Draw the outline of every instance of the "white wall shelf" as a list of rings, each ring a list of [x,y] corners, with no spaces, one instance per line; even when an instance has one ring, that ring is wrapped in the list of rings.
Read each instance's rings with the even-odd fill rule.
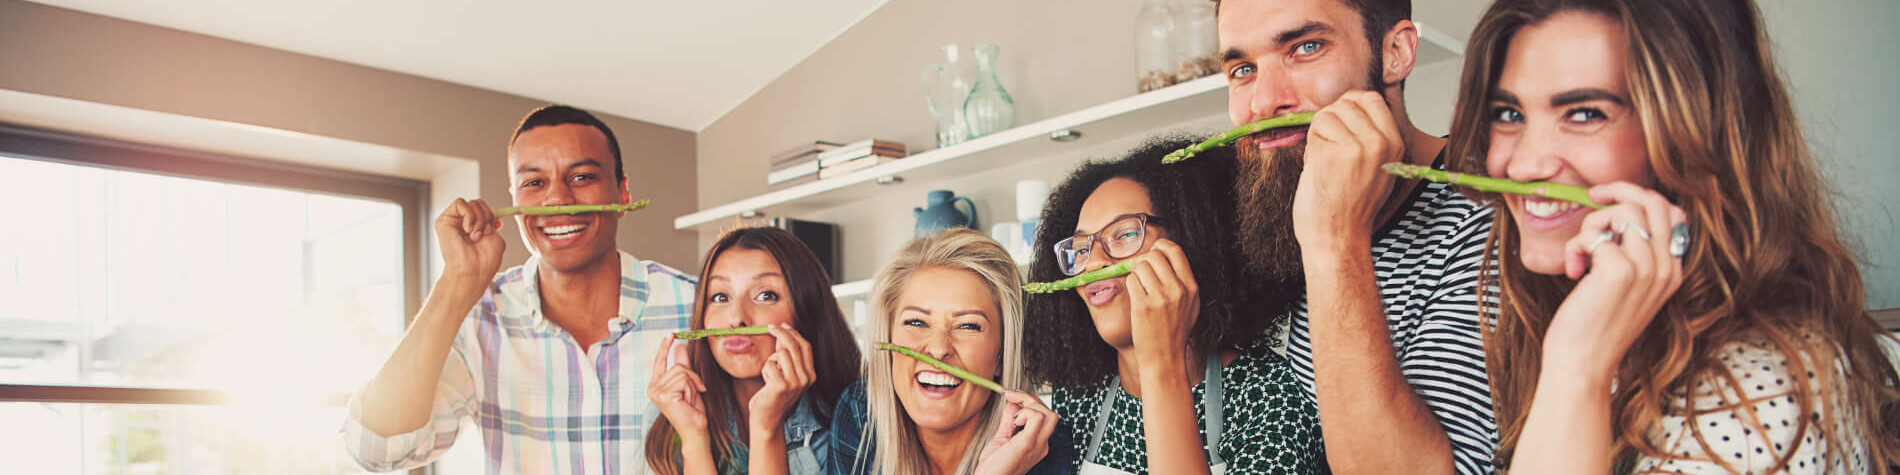
[[[1212,76],[1141,94],[1006,130],[953,146],[927,151],[840,177],[808,183],[774,191],[677,217],[674,225],[678,231],[726,224],[745,213],[756,212],[766,215],[782,215],[858,201],[881,193],[878,177],[897,176],[907,181],[924,183],[956,177],[1083,148],[1114,138],[1147,133],[1225,110],[1225,78]],[[1073,129],[1082,133],[1081,139],[1067,142],[1051,141],[1050,133]]]
[[[856,298],[867,295],[872,289],[874,283],[873,279],[863,279],[834,285],[831,287],[835,297],[841,300]]]

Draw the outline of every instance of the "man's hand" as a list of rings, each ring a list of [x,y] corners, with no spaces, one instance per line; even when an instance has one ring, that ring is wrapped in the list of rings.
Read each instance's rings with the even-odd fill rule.
[[[1381,95],[1373,91],[1352,91],[1318,112],[1309,128],[1304,168],[1298,184],[1292,213],[1295,233],[1303,251],[1310,253],[1342,244],[1369,243],[1374,220],[1384,205],[1394,178],[1380,170],[1380,165],[1402,160],[1406,149],[1393,115]]]
[[[493,279],[499,268],[506,244],[498,234],[501,227],[501,222],[483,200],[466,201],[458,198],[435,220],[434,226],[440,251],[445,262],[444,277],[477,281],[485,283]]]

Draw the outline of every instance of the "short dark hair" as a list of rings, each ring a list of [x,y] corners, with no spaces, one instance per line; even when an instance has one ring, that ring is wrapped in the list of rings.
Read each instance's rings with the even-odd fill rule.
[[[1382,52],[1381,44],[1386,32],[1400,21],[1410,19],[1412,14],[1411,0],[1340,0],[1345,4],[1359,13],[1370,47],[1376,52]]]
[[[606,124],[588,112],[571,106],[551,104],[537,109],[527,114],[515,129],[508,145],[511,150],[516,140],[523,132],[540,127],[573,124],[592,127],[600,131],[605,137],[614,161],[617,183],[624,186],[626,182],[626,175],[619,145],[613,132]]]
[[[1382,56],[1380,45],[1386,32],[1400,21],[1412,19],[1412,0],[1338,0],[1360,14],[1365,35],[1376,59]],[[1217,16],[1222,0],[1213,0]],[[1379,65],[1375,60],[1374,67]]]
[[[1083,202],[1106,181],[1119,177],[1133,180],[1147,190],[1155,214],[1168,220],[1164,227],[1183,250],[1198,286],[1201,311],[1188,337],[1199,352],[1255,348],[1272,338],[1303,291],[1303,287],[1266,284],[1268,280],[1251,276],[1238,252],[1236,208],[1232,182],[1237,166],[1233,147],[1214,147],[1201,152],[1189,161],[1163,165],[1162,156],[1199,141],[1190,136],[1172,135],[1152,138],[1120,158],[1083,164],[1056,187],[1043,211],[1034,249],[1038,250],[1029,270],[1030,280],[1044,282],[1065,278],[1050,251],[1055,243],[1074,234]],[[1116,371],[1116,353],[1097,332],[1085,303],[1073,292],[1027,295],[1024,327],[1037,329],[1024,332],[1024,369],[1029,379],[1061,388],[1084,388],[1102,386]]]

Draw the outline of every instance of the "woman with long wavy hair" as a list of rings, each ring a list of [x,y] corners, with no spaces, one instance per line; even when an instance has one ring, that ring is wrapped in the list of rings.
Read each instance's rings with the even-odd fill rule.
[[[769,334],[727,336],[676,343],[671,340],[656,353],[647,395],[665,416],[655,421],[646,438],[646,459],[655,473],[773,473],[820,474],[831,455],[827,444],[830,413],[844,389],[858,379],[860,353],[829,285],[831,280],[812,251],[790,233],[776,228],[743,228],[727,232],[708,250],[696,292],[692,330],[768,325]]]
[[[1019,389],[1027,387],[1022,368],[1023,323],[1021,281],[1011,257],[995,240],[973,230],[955,229],[912,241],[877,274],[871,295],[876,314],[870,323],[870,339],[907,347],[1012,389],[1000,395],[908,357],[885,351],[872,352],[866,360],[866,383],[852,386],[840,400],[833,419],[833,457],[826,473],[905,475],[1001,474],[1069,474],[1068,436],[1053,412],[1034,396]]]
[[[1455,171],[1526,181],[1546,181],[1587,187],[1602,210],[1535,196],[1484,196],[1497,210],[1483,281],[1500,289],[1487,310],[1487,360],[1501,434],[1498,463],[1520,473],[1891,473],[1900,456],[1900,412],[1896,412],[1896,371],[1880,344],[1893,336],[1868,316],[1859,269],[1841,236],[1772,57],[1758,9],[1750,0],[1500,0],[1484,14],[1470,40],[1448,151]]]

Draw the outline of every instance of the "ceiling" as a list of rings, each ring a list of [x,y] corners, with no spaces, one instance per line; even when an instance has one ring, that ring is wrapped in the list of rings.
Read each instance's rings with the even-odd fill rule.
[[[554,102],[564,103],[697,133],[889,0],[766,1],[556,0],[548,3],[492,0],[326,0],[322,1],[254,0],[30,0],[61,7]],[[1445,34],[1439,39],[1461,42],[1489,0],[1433,0],[1415,3],[1414,18]]]
[[[336,0],[314,1],[200,0],[135,1],[115,0],[31,0],[45,4],[560,103],[698,132],[889,0],[828,0],[812,2],[745,0],[659,2],[648,0],[561,0],[546,2],[487,0]]]

